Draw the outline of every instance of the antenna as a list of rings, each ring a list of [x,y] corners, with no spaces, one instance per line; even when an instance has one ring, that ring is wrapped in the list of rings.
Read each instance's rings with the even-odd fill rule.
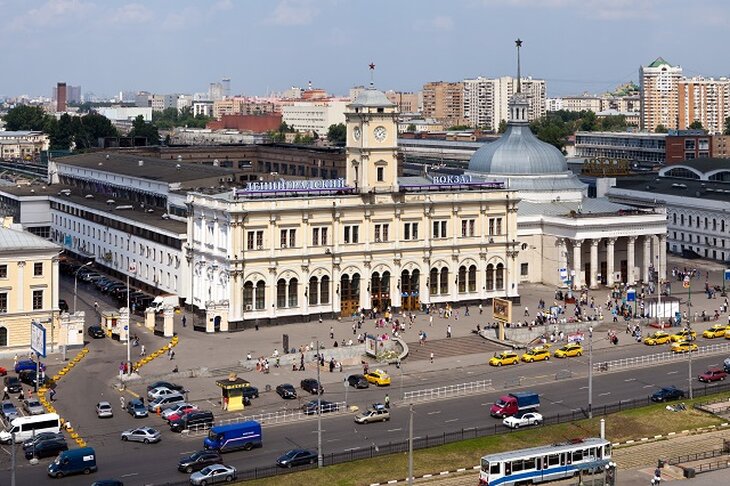
[[[371,78],[370,85],[372,88],[374,85],[374,77],[375,65],[372,61],[369,65],[370,74]]]
[[[520,49],[522,45],[522,40],[518,38],[515,42],[516,47],[517,51],[517,87],[516,91],[517,93],[521,93],[521,79],[520,56]]]

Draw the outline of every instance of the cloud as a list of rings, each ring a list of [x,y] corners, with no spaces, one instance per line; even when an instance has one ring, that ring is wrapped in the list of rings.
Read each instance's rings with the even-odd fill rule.
[[[539,9],[571,9],[584,17],[602,20],[615,20],[650,17],[660,11],[659,0],[481,0],[481,4],[488,7],[509,7]]]
[[[266,22],[274,25],[284,26],[305,25],[310,24],[318,13],[311,0],[281,0],[274,10],[272,15]]]
[[[213,10],[220,11],[227,11],[232,10],[234,6],[232,0],[220,0],[214,4],[213,9]]]
[[[187,7],[181,10],[169,13],[163,20],[160,27],[164,30],[171,31],[183,30],[189,25],[193,24],[200,16],[199,12],[194,7]]]
[[[416,20],[413,25],[414,30],[425,32],[447,32],[453,30],[454,22],[452,18],[448,16],[438,16],[428,19]]]
[[[132,3],[118,8],[111,14],[110,19],[113,23],[145,23],[150,21],[153,17],[152,11],[142,4]]]
[[[79,19],[85,16],[95,8],[95,4],[79,0],[48,0],[38,7],[29,10],[15,17],[10,20],[9,29],[17,31],[35,29],[42,27],[67,21],[71,18]]]

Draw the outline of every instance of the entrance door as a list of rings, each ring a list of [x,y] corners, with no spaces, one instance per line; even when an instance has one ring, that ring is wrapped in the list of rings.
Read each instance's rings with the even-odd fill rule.
[[[607,284],[607,279],[608,275],[607,270],[607,262],[601,262],[600,265],[600,271],[601,279],[600,279],[602,284],[605,285]]]
[[[627,260],[621,260],[620,264],[621,274],[621,280],[622,284],[627,282],[628,270]]]
[[[340,284],[341,306],[341,317],[349,317],[359,312],[360,308],[359,302],[360,284],[360,278],[359,274],[354,274],[351,279],[348,275],[342,275]]]
[[[401,275],[401,282],[400,287],[402,307],[403,311],[417,311],[420,307],[420,299],[419,286],[420,274],[418,270],[414,270],[412,274],[406,270],[404,270]]]
[[[386,271],[382,275],[377,272],[373,273],[371,279],[371,295],[372,297],[371,308],[376,309],[380,312],[383,312],[389,308],[391,304],[389,290],[390,292],[390,273]]]

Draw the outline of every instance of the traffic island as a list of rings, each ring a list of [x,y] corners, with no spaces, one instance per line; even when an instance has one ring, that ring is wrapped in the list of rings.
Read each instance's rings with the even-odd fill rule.
[[[160,356],[163,356],[169,352],[177,346],[180,338],[176,335],[171,338],[169,343],[155,351],[146,356],[142,357],[132,365],[132,372],[138,372],[141,368]]]

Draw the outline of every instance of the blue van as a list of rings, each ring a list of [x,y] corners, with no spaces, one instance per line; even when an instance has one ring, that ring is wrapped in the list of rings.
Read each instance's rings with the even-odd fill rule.
[[[84,447],[61,452],[57,458],[48,466],[48,475],[52,477],[59,478],[69,475],[82,473],[87,474],[97,471],[96,458],[94,449],[90,447]]]
[[[207,438],[204,439],[204,449],[215,450],[221,453],[241,449],[248,450],[262,446],[262,431],[260,423],[253,421],[244,422],[212,427]]]

